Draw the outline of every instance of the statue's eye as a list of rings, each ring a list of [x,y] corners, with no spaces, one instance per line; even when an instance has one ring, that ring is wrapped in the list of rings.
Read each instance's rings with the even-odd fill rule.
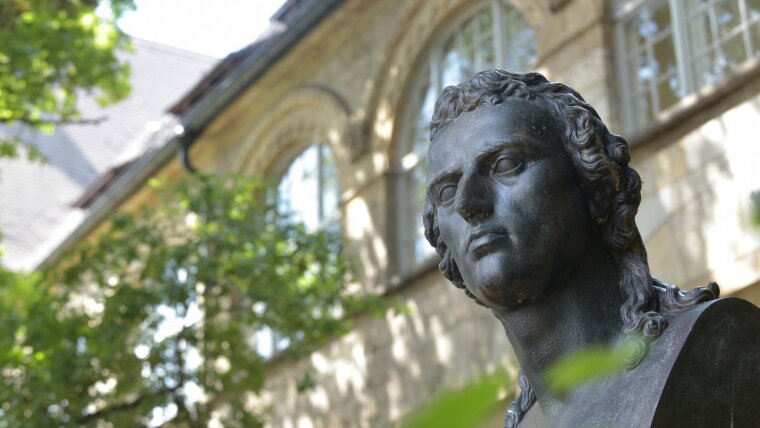
[[[492,174],[503,174],[511,172],[515,170],[521,166],[520,160],[509,156],[502,156],[497,158],[493,164],[492,169]]]
[[[444,203],[449,201],[455,197],[456,193],[456,185],[452,184],[441,186],[438,192],[438,198],[440,202]]]

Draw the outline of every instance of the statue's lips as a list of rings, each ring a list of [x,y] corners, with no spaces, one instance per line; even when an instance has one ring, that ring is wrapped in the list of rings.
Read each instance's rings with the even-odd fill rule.
[[[506,231],[499,229],[494,230],[487,230],[474,233],[469,239],[468,250],[475,258],[480,258],[497,250],[504,246],[504,241],[507,237]]]

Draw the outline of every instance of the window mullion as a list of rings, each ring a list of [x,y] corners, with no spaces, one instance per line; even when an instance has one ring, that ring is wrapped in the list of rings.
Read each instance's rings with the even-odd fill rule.
[[[492,17],[493,39],[495,53],[494,57],[497,67],[501,68],[505,68],[504,42],[505,38],[503,9],[501,6],[501,0],[491,0]]]
[[[456,66],[458,69],[458,75],[460,81],[465,75],[463,65],[461,60],[463,51],[463,42],[462,37],[463,29],[460,25],[459,31],[456,32],[454,38],[454,49],[457,53],[457,57],[461,59]]]
[[[629,77],[627,49],[624,29],[624,25],[616,25],[614,34],[616,47],[615,54],[619,56],[616,62],[618,74],[621,78],[619,82],[620,95],[622,99],[622,115],[621,119],[623,127],[626,131],[632,130],[633,126],[636,121],[633,115],[633,110],[631,105],[633,100],[632,93],[629,82],[633,81]]]
[[[471,49],[473,61],[473,71],[476,72],[482,70],[484,67],[484,56],[481,50],[476,48],[482,45],[482,37],[480,15],[476,14],[472,22],[473,33],[472,36],[472,49]]]
[[[712,44],[716,54],[715,58],[716,62],[712,64],[712,70],[709,70],[715,75],[721,75],[726,65],[721,66],[721,62],[726,63],[727,59],[723,52],[723,48],[721,43],[721,39],[717,21],[714,2],[708,2],[708,12],[710,31],[712,38]],[[720,69],[718,70],[714,68],[720,65]]]
[[[657,89],[657,82],[659,74],[659,70],[654,70],[654,65],[657,64],[654,52],[654,46],[655,42],[653,37],[647,36],[645,42],[644,48],[648,65],[652,70],[652,74],[650,77],[647,90],[649,93],[652,103],[651,109],[654,116],[658,114],[660,110],[659,95]]]
[[[738,0],[739,4],[740,16],[740,21],[743,40],[745,48],[746,59],[752,58],[753,56],[754,49],[750,32],[749,16],[747,10],[746,0]]]
[[[681,94],[678,95],[682,97],[695,91],[696,89],[691,67],[691,54],[688,42],[685,14],[682,0],[669,0],[669,4],[671,12],[671,23],[675,48],[676,65],[679,78],[681,82]]]
[[[439,45],[435,48],[431,54],[431,60],[429,65],[430,79],[430,83],[436,94],[440,93],[443,89],[442,87],[440,65],[443,59],[443,47]]]
[[[324,194],[324,186],[323,157],[324,145],[318,142],[317,159],[317,173],[318,215],[317,224],[321,226],[325,219]]]

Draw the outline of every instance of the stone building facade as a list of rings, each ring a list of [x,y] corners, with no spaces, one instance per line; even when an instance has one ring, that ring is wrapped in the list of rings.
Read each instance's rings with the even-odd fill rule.
[[[638,223],[647,246],[652,273],[665,281],[689,288],[715,279],[725,295],[734,294],[760,304],[760,232],[751,225],[751,193],[760,189],[758,130],[760,122],[760,8],[758,1],[605,0],[332,0],[324,2],[288,1],[278,15],[285,25],[275,42],[295,31],[299,35],[284,48],[272,42],[266,46],[278,55],[252,54],[224,76],[219,87],[234,87],[236,92],[216,104],[206,102],[207,121],[182,140],[196,169],[207,171],[234,171],[287,179],[297,183],[299,171],[311,169],[332,179],[313,182],[316,223],[338,220],[361,271],[361,288],[405,303],[407,311],[356,320],[355,329],[299,362],[273,360],[268,393],[259,403],[271,403],[271,427],[388,427],[444,389],[461,386],[500,366],[516,374],[515,358],[496,319],[445,281],[431,252],[419,246],[418,191],[415,176],[425,166],[417,136],[430,99],[443,84],[483,65],[533,69],[577,89],[597,110],[613,132],[623,134],[632,145],[633,163],[645,182]],[[181,174],[180,163],[167,158],[158,174]],[[299,394],[298,381],[309,374],[317,386]],[[184,109],[186,118],[215,92],[211,91]],[[322,14],[304,30],[301,23],[315,13]],[[304,154],[313,146],[324,147],[309,159]],[[125,204],[138,203],[140,191]]]

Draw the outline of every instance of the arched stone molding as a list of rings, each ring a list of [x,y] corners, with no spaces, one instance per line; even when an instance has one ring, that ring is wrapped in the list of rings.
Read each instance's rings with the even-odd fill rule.
[[[440,30],[445,28],[458,18],[461,12],[471,8],[474,3],[470,0],[416,0],[409,3],[391,40],[388,51],[383,55],[386,59],[375,78],[377,90],[376,95],[372,97],[367,122],[362,130],[363,138],[369,141],[373,149],[381,152],[387,157],[389,165],[394,165],[394,147],[399,137],[401,120],[405,118],[408,94],[415,82],[417,71],[428,59],[426,54],[434,43],[439,41]],[[543,4],[547,0],[539,0],[540,6],[528,1],[511,1],[512,6],[521,12],[528,23],[535,29],[541,28],[532,21],[543,15],[536,10],[549,6]]]
[[[267,114],[257,121],[242,143],[236,159],[233,160],[234,170],[257,175],[278,175],[283,173],[291,161],[306,147],[316,142],[327,143],[336,158],[341,190],[347,187],[345,166],[353,159],[359,149],[353,134],[349,119],[350,110],[345,102],[335,93],[328,88],[314,85],[298,88],[285,95]]]

